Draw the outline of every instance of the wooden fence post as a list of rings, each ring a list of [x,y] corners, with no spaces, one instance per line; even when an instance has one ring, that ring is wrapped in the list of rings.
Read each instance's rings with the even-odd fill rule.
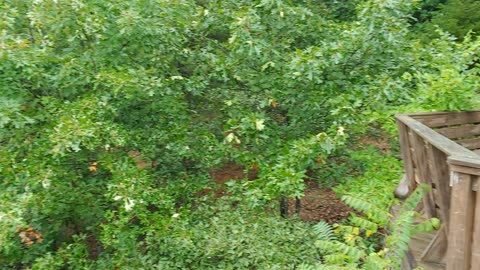
[[[400,184],[396,189],[396,193],[397,197],[404,198],[408,197],[413,191],[416,187],[415,177],[414,170],[412,154],[410,149],[411,147],[411,143],[409,139],[409,130],[408,126],[398,119],[397,120],[397,125],[398,127],[401,151],[404,168],[406,173]]]
[[[474,193],[472,189],[472,176],[469,174],[462,173],[452,170],[451,174],[452,190],[450,214],[450,220],[448,238],[447,265],[447,270],[469,270],[472,251],[472,234],[473,226],[474,204]]]

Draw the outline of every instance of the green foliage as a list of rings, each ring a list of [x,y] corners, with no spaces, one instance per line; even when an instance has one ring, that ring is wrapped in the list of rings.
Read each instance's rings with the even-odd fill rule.
[[[267,269],[292,269],[302,263],[314,264],[319,260],[318,249],[314,246],[315,238],[308,224],[278,218],[271,214],[252,211],[249,207],[231,206],[233,202],[228,198],[223,198],[214,205],[201,207],[189,218],[180,216],[170,224],[168,236],[161,232],[149,231],[141,244],[145,249],[140,259],[133,254],[126,258],[119,255],[114,257],[112,261],[126,269],[133,269],[138,266],[150,269],[248,269],[252,268]],[[102,264],[102,257],[98,263]]]
[[[333,19],[343,21],[351,21],[357,18],[356,14],[357,10],[356,9],[358,5],[361,1],[357,0],[340,1],[338,0],[320,0],[316,1],[310,1],[308,6],[313,9],[312,5],[318,5],[321,7],[325,6],[328,15],[332,16]]]
[[[319,239],[322,239],[326,241],[330,241],[334,239],[335,238],[333,229],[331,226],[331,225],[324,221],[320,221],[312,227],[313,230]]]
[[[215,185],[210,170],[232,160],[249,171],[260,170],[258,181],[239,181],[239,193],[232,193],[233,198],[243,197],[242,204],[260,206],[261,211],[281,196],[302,196],[305,172],[316,168],[344,144],[349,136],[363,133],[371,122],[385,120],[391,111],[418,109],[464,109],[476,106],[478,42],[467,39],[459,45],[444,35],[428,46],[411,39],[408,18],[418,3],[410,0],[328,1],[196,1],[190,0],[158,1],[5,0],[0,5],[0,195],[3,202],[0,206],[0,267],[12,269],[85,268],[109,269],[117,266],[134,269],[150,268],[154,265],[175,267],[175,258],[185,258],[177,267],[199,264],[197,268],[212,269],[238,260],[239,268],[257,263],[271,269],[300,264],[301,259],[312,265],[318,264],[317,249],[292,239],[305,239],[292,233],[289,224],[268,217],[257,228],[253,220],[233,226],[240,218],[232,209],[224,212],[225,220],[208,220],[197,214],[209,203],[199,197]],[[391,188],[400,168],[397,160],[362,151],[351,156],[368,165],[365,176],[344,182],[337,190],[341,194],[360,194],[349,202],[358,204],[375,189],[382,209],[391,203]],[[268,255],[267,240],[254,243],[254,235],[261,235],[265,239],[276,232],[272,229],[261,231],[268,223],[277,224],[292,246],[290,255],[282,257],[280,249]],[[245,230],[240,235],[259,253],[257,258],[246,250],[236,250],[241,243],[240,236],[235,247],[226,247],[227,232],[243,228],[255,231],[249,239]],[[219,237],[214,243],[215,232],[201,234],[208,226],[218,227]],[[354,223],[373,231],[373,224],[355,218]],[[346,262],[353,261],[360,255],[352,248]],[[257,212],[245,212],[252,217],[263,219]],[[29,232],[35,241],[22,239]],[[329,256],[329,261],[339,261],[341,257]],[[286,239],[278,235],[278,246]]]
[[[70,269],[103,269],[107,267],[120,267],[124,269],[246,269],[254,267],[260,267],[266,269],[290,269],[302,263],[315,264],[318,259],[318,250],[314,244],[314,236],[307,224],[280,219],[268,214],[255,212],[245,208],[239,208],[230,206],[231,201],[220,200],[216,206],[200,207],[192,219],[179,215],[169,226],[167,235],[161,231],[147,231],[138,243],[132,243],[131,250],[124,250],[125,242],[111,243],[108,248],[115,248],[116,253],[105,254],[94,261],[84,260],[85,245],[75,243],[59,250],[55,255],[49,254],[36,259],[31,269],[59,269],[67,265]]]
[[[319,237],[317,245],[322,251],[328,253],[322,257],[325,265],[351,268],[356,269],[399,269],[403,257],[408,248],[408,244],[413,234],[438,229],[439,225],[439,220],[434,218],[419,224],[414,224],[414,218],[417,213],[413,210],[425,195],[426,188],[422,187],[417,189],[403,204],[398,214],[394,220],[388,211],[378,208],[375,204],[348,197],[344,197],[344,201],[352,207],[365,213],[366,217],[358,217],[354,215],[348,220],[354,226],[346,225],[335,225],[335,233],[338,234],[337,238],[343,238],[343,241],[332,239],[332,237],[322,238],[334,229],[325,223],[320,223],[314,226],[314,230]],[[385,246],[372,246],[370,240],[379,234],[378,229],[380,227],[387,231],[392,232],[386,237]]]
[[[480,100],[478,96],[478,68],[474,67],[479,55],[480,41],[473,41],[468,37],[463,43],[455,43],[445,34],[441,32],[442,38],[432,41],[431,45],[434,49],[430,51],[429,71],[416,74],[417,85],[418,89],[418,95],[411,105],[406,106],[410,110],[413,108],[424,110],[470,110],[478,107]],[[404,75],[411,79],[409,74]]]
[[[260,163],[260,169],[259,180],[245,182],[241,184],[247,191],[244,195],[251,195],[253,201],[262,200],[269,201],[274,198],[278,198],[282,196],[291,197],[302,197],[304,188],[304,180],[306,176],[306,172],[308,168],[314,166],[316,159],[322,159],[327,156],[339,145],[343,144],[345,139],[345,135],[341,126],[335,136],[329,136],[323,132],[307,139],[297,140],[291,144],[285,150],[279,149],[280,154],[274,160],[272,164],[268,163]],[[258,162],[263,162],[259,159]]]
[[[317,244],[323,252],[328,253],[323,258],[325,265],[325,269],[338,269],[334,267],[342,267],[349,269],[397,269],[407,249],[411,236],[416,233],[435,230],[439,228],[438,219],[431,219],[419,224],[414,224],[414,219],[418,214],[413,210],[425,195],[426,187],[420,188],[404,202],[395,220],[388,211],[395,200],[392,191],[397,184],[402,172],[400,161],[393,157],[379,153],[379,151],[372,148],[368,148],[364,150],[352,152],[350,158],[361,165],[363,172],[357,176],[352,176],[334,188],[336,192],[343,195],[342,199],[350,206],[363,214],[361,215],[352,214],[346,223],[332,227],[324,222],[314,226],[314,231],[323,237]],[[336,233],[336,238],[324,237],[331,229]],[[384,235],[385,231],[390,233]]]
[[[463,1],[457,0],[449,0],[440,6],[438,11],[434,12],[430,22],[424,25],[424,31],[429,31],[433,33],[424,33],[429,36],[435,36],[433,29],[433,25],[438,25],[443,30],[453,35],[459,40],[463,40],[467,33],[472,31],[475,36],[480,32],[480,2],[473,0],[467,0]]]
[[[382,208],[375,207],[374,204],[368,202],[368,201],[349,196],[343,196],[342,198],[346,203],[354,208],[366,213],[367,216],[375,222],[383,225],[387,223],[388,223],[389,218],[390,216],[385,214],[382,210]]]
[[[351,163],[355,162],[360,164],[359,169],[362,173],[356,176],[349,176],[340,184],[334,188],[334,191],[341,196],[348,196],[347,200],[372,201],[376,204],[379,209],[388,209],[395,200],[392,191],[398,183],[403,171],[401,161],[394,157],[389,155],[385,155],[373,148],[369,148],[359,151],[351,152],[350,157]]]
[[[413,13],[412,24],[415,26],[430,21],[435,12],[439,10],[441,6],[441,4],[443,4],[448,0],[423,0],[420,4],[418,9]]]

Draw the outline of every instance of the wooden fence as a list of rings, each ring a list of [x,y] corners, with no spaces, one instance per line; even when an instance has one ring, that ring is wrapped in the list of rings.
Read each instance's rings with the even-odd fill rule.
[[[436,217],[441,220],[442,225],[421,255],[421,261],[445,264],[447,270],[461,270],[480,269],[480,197],[477,201],[477,184],[480,173],[480,141],[480,111],[471,112],[447,112],[427,113],[396,115],[405,174],[395,193],[400,197],[407,197],[421,182],[430,186],[431,190],[424,198],[421,207],[422,214],[427,218]]]

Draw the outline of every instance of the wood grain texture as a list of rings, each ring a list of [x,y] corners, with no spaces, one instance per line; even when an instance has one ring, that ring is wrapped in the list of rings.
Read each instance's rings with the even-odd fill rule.
[[[412,240],[410,247],[419,266],[428,266],[424,269],[438,269],[461,270],[480,269],[480,197],[477,193],[480,174],[480,156],[473,151],[480,153],[480,138],[471,138],[480,134],[480,111],[470,112],[447,113],[443,112],[408,115],[396,115],[399,131],[406,175],[410,174],[410,183],[415,182],[428,184],[433,188],[425,197],[421,205],[425,218],[438,216],[442,222],[442,228],[430,237],[417,237]],[[452,139],[458,139],[456,144]],[[431,127],[439,128],[434,131]]]
[[[416,187],[414,169],[411,150],[411,145],[409,139],[409,127],[397,119],[397,125],[399,132],[399,140],[402,153],[402,157],[405,173],[405,177],[406,177],[404,185],[406,185],[408,190],[402,193],[410,194]],[[404,188],[400,186],[399,188]]]
[[[475,267],[480,268],[480,192],[475,192],[475,214],[473,228],[473,233],[472,252],[471,265]],[[479,181],[478,180],[478,175],[475,180]]]
[[[455,142],[461,145],[466,148],[471,150],[475,149],[479,149],[480,147],[480,137],[476,137],[476,138],[463,139],[459,140],[455,140]]]
[[[465,166],[451,165],[450,164],[450,169],[453,171],[455,171],[467,174],[474,175],[480,175],[480,169],[478,168],[474,168]],[[472,186],[473,188],[473,185]]]
[[[434,114],[430,113],[428,114],[414,114],[410,116],[420,122],[429,127],[441,127],[457,125],[477,123],[480,123],[480,111],[472,111],[470,112],[439,112]]]
[[[451,203],[451,208],[450,223],[448,235],[447,268],[447,270],[469,270],[470,268],[472,234],[473,225],[474,203],[474,193],[471,188],[472,179],[471,175],[461,173],[453,171],[452,175],[453,181]]]
[[[462,138],[476,136],[476,135],[480,135],[480,125],[476,124],[477,125],[470,125],[454,127],[450,127],[438,129],[436,131],[440,134],[450,139]]]
[[[451,190],[450,185],[450,171],[449,166],[447,162],[447,155],[432,145],[427,148],[427,155],[428,163],[432,180],[435,185],[435,190],[437,194],[435,197],[435,204],[439,206],[440,210],[441,211],[437,211],[438,216],[442,222],[448,227],[450,207],[450,194]]]
[[[400,270],[414,270],[416,267],[417,269],[417,263],[414,256],[410,250],[408,250],[405,255],[402,261]]]
[[[416,266],[423,267],[420,269],[431,270],[445,270],[445,263],[443,259],[437,262],[427,262],[421,260],[422,255],[427,248],[435,237],[435,232],[427,232],[414,235],[413,235],[411,240],[409,244],[409,250],[406,255],[402,261],[402,270],[414,270]],[[390,212],[394,218],[400,213],[401,205],[396,204],[391,207]],[[426,221],[424,217],[420,219],[415,219],[415,224]]]
[[[447,158],[447,160],[450,165],[464,166],[465,167],[476,168],[480,169],[480,157],[478,156],[474,157],[456,156],[452,156]]]
[[[435,237],[435,233],[424,233],[413,236],[411,241],[409,245],[411,251],[415,259],[416,264],[426,270],[445,270],[446,266],[443,260],[434,262],[422,261],[422,256],[424,252],[430,244]]]
[[[447,237],[446,228],[445,224],[442,224],[439,230],[435,234],[433,238],[425,248],[421,255],[421,261],[426,262],[430,262],[437,263],[443,261],[448,247],[447,242]]]
[[[433,145],[439,150],[443,152],[448,156],[460,156],[465,157],[478,158],[478,155],[436,132],[430,128],[417,121],[410,117],[406,115],[396,115],[396,118],[411,129],[411,130],[426,140]]]
[[[424,183],[431,187],[432,185],[430,170],[428,163],[427,152],[428,143],[423,138],[416,134],[411,134],[410,138],[415,150],[413,157],[416,170],[421,183]],[[435,204],[432,190],[431,192],[430,190],[423,199],[424,209],[424,213],[427,218],[437,217]]]

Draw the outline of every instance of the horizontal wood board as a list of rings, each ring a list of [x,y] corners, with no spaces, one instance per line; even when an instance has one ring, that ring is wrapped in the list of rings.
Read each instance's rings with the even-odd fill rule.
[[[448,157],[448,162],[450,165],[454,165],[468,167],[473,168],[480,169],[480,157],[477,155],[476,157],[464,156],[452,156]]]
[[[458,125],[467,124],[480,123],[480,111],[470,111],[468,112],[441,112],[427,113],[407,114],[411,117],[429,127],[441,127]]]
[[[463,126],[448,127],[444,128],[436,129],[436,133],[437,132],[441,134],[450,139],[465,138],[467,138],[475,136],[480,135],[480,125],[465,125]]]
[[[456,143],[442,135],[438,133],[429,127],[419,122],[412,118],[408,115],[396,115],[397,119],[406,125],[413,131],[448,156],[453,156],[468,157],[473,159],[477,159],[478,155],[464,147]]]
[[[397,121],[408,128],[408,132],[403,132],[408,140],[408,148],[415,178],[418,177],[433,187],[432,192],[426,196],[427,201],[424,200],[422,212],[428,212],[425,216],[431,216],[437,213],[442,221],[442,226],[448,233],[449,250],[447,256],[443,256],[446,245],[446,234],[418,238],[412,240],[410,247],[418,265],[430,269],[474,269],[480,265],[480,225],[480,197],[477,193],[480,174],[480,117],[480,111],[449,113],[442,112],[432,113],[423,113],[410,115],[396,115]],[[443,185],[453,179],[457,179],[452,188],[451,201],[446,200],[445,194],[450,195],[450,185]],[[450,179],[450,170],[456,177]],[[433,262],[435,265],[427,265],[425,261]],[[447,217],[453,215],[453,219],[449,221]],[[443,264],[445,257],[448,265]],[[478,239],[472,241],[473,236]],[[419,258],[423,256],[423,260]]]
[[[480,137],[475,137],[477,138],[473,138],[456,140],[454,141],[466,148],[470,150],[480,149]]]

